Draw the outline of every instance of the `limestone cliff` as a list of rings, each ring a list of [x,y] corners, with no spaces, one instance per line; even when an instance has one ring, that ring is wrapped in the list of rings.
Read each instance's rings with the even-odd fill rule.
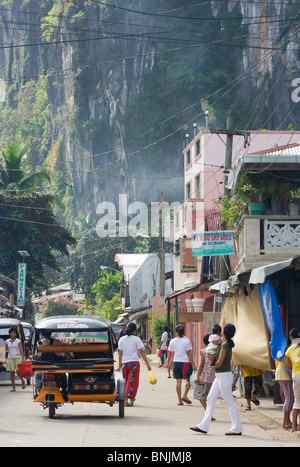
[[[0,78],[6,85],[6,97],[0,108],[13,108],[20,104],[20,91],[30,80],[38,81],[42,75],[46,77],[46,92],[49,115],[44,120],[40,141],[32,150],[32,161],[49,165],[54,173],[61,173],[60,184],[66,183],[72,184],[77,211],[95,213],[99,201],[109,201],[118,206],[119,193],[128,193],[129,201],[157,201],[162,190],[168,202],[183,201],[182,181],[183,171],[182,151],[186,132],[192,134],[192,124],[196,121],[198,129],[204,126],[203,110],[208,104],[214,110],[212,124],[224,126],[227,111],[233,103],[238,109],[237,123],[251,128],[286,129],[290,123],[297,130],[300,126],[297,103],[292,101],[292,82],[299,74],[299,14],[295,2],[280,2],[271,0],[263,2],[212,1],[192,9],[194,2],[183,0],[136,0],[116,1],[76,0],[1,0],[0,5]],[[10,131],[0,122],[3,145]]]

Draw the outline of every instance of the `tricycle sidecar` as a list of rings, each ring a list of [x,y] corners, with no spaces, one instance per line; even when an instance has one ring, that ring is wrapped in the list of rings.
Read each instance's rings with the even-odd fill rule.
[[[35,327],[36,335],[34,341],[34,358],[32,368],[35,373],[36,394],[33,401],[41,403],[44,407],[49,409],[49,417],[53,418],[58,407],[66,403],[85,402],[104,402],[112,406],[117,402],[119,406],[119,417],[124,418],[125,384],[123,378],[116,378],[114,370],[114,362],[113,353],[117,346],[115,335],[110,322],[104,319],[94,316],[83,316],[79,315],[71,316],[66,315],[46,318],[38,322]]]

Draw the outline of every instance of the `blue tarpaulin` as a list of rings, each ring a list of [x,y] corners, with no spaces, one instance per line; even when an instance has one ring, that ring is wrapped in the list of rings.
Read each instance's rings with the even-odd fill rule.
[[[259,297],[262,310],[265,321],[271,336],[270,346],[272,358],[277,361],[284,355],[286,346],[286,339],[281,318],[280,311],[277,299],[273,285],[271,279],[267,278],[263,284],[259,284]]]

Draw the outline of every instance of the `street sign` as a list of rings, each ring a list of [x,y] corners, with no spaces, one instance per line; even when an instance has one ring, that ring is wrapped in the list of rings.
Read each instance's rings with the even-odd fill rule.
[[[26,280],[27,264],[25,263],[19,263],[18,266],[18,274],[17,295],[17,306],[24,307],[25,305],[26,285]]]
[[[233,231],[217,231],[215,232],[192,233],[192,244],[193,256],[205,256],[228,255],[234,255],[234,242]]]

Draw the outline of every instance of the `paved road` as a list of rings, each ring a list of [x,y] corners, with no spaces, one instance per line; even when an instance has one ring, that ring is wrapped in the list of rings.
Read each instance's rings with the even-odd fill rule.
[[[229,429],[229,413],[222,400],[218,400],[215,413],[216,421],[211,423],[211,428],[208,435],[203,435],[192,432],[189,428],[202,420],[203,411],[198,401],[193,400],[192,405],[177,406],[177,400],[175,390],[175,380],[167,378],[166,370],[153,365],[153,371],[158,381],[155,387],[149,384],[145,365],[141,362],[141,378],[139,391],[135,407],[125,409],[125,419],[119,419],[117,404],[112,408],[105,404],[80,403],[73,405],[67,404],[57,410],[55,420],[48,419],[48,411],[43,409],[39,404],[32,402],[32,389],[28,386],[24,391],[19,384],[15,393],[10,393],[9,381],[3,381],[3,376],[0,377],[0,447],[37,446],[95,447],[100,446],[111,448],[120,447],[144,447],[161,448],[176,447],[185,451],[193,447],[221,446],[257,447],[300,446],[300,436],[287,432],[282,439],[269,430],[262,429],[259,425],[265,426],[261,420],[256,418],[259,412],[246,413],[241,410],[241,415],[244,432],[242,437],[227,437],[223,434]],[[281,419],[281,412],[276,409],[276,417]],[[280,429],[279,424],[275,421],[276,433]],[[261,415],[266,418],[262,409]]]

